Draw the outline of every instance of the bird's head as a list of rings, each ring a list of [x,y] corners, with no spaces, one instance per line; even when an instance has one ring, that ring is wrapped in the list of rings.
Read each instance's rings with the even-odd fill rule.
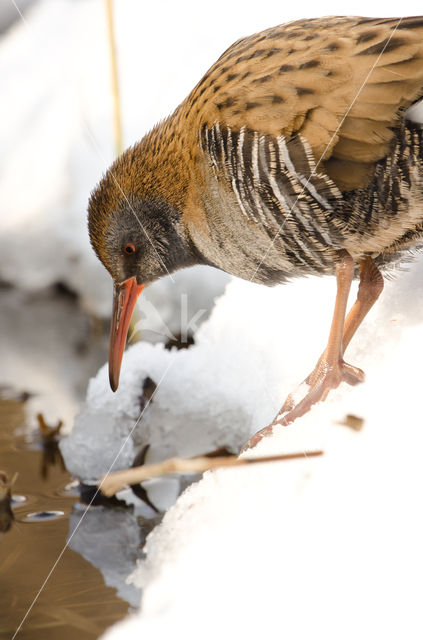
[[[111,167],[91,195],[88,208],[88,226],[91,243],[98,257],[113,278],[114,286],[113,310],[111,328],[109,359],[109,372],[110,384],[113,391],[117,389],[122,358],[131,317],[138,297],[145,285],[180,268],[192,265],[196,260],[192,245],[187,235],[179,210],[167,201],[150,195],[142,197],[132,188],[125,188],[126,180],[120,180]]]

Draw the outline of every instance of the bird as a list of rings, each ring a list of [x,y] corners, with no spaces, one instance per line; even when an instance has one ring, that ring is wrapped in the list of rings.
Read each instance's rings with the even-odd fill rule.
[[[295,422],[343,381],[355,385],[365,380],[363,370],[344,361],[344,353],[357,329],[383,290],[385,272],[416,251],[423,242],[423,125],[410,119],[409,108],[423,98],[423,16],[392,18],[337,16],[292,21],[238,40],[221,55],[177,109],[113,162],[89,197],[88,226],[92,248],[115,281],[109,357],[109,374],[112,391],[116,391],[131,314],[143,287],[176,270],[198,264],[209,265],[246,280],[271,286],[309,275],[335,275],[336,295],[328,342],[313,371],[305,379],[305,394],[298,401],[290,393],[272,423],[259,430],[245,445],[252,448],[278,428]],[[348,298],[353,278],[359,278],[358,297],[347,314]]]

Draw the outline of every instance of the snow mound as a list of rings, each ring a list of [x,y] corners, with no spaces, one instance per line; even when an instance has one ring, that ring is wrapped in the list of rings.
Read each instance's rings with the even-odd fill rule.
[[[382,297],[360,329],[347,352],[347,360],[366,369],[366,384],[353,388],[343,385],[293,426],[280,429],[257,448],[257,454],[324,449],[324,457],[208,473],[184,492],[146,541],[146,556],[130,579],[143,590],[142,612],[108,632],[104,638],[137,637],[162,638],[176,633],[188,638],[211,638],[222,632],[252,637],[260,632],[270,638],[341,637],[413,637],[421,616],[417,583],[423,567],[421,547],[423,528],[419,510],[423,477],[420,455],[422,439],[420,363],[423,357],[423,307],[421,303],[423,260],[386,283]],[[286,394],[309,373],[325,345],[335,293],[335,280],[310,278],[272,289],[237,280],[231,281],[207,322],[197,331],[195,344],[186,351],[166,351],[161,344],[136,343],[124,356],[120,388],[115,395],[109,389],[105,366],[90,383],[86,405],[85,446],[98,466],[108,466],[95,425],[97,415],[110,414],[125,434],[131,430],[134,447],[150,443],[149,461],[175,455],[192,455],[225,446],[237,451],[249,436],[272,419]],[[158,384],[157,392],[139,421],[140,395],[146,375]],[[358,433],[344,425],[347,413],[364,419],[364,429]],[[65,460],[80,455],[76,444]]]
[[[420,602],[419,587],[423,561],[421,542],[423,527],[419,508],[423,476],[420,457],[421,418],[397,422],[401,414],[397,408],[389,423],[385,419],[389,411],[382,411],[381,420],[370,418],[362,435],[334,425],[330,411],[303,420],[319,431],[326,426],[328,430],[324,457],[238,470],[208,473],[201,482],[187,490],[148,539],[145,549],[148,558],[140,563],[130,580],[144,589],[141,614],[105,634],[106,639],[145,637],[154,640],[173,635],[190,639],[219,637],[224,628],[224,637],[308,638],[415,637],[420,624]],[[373,394],[373,400],[381,405],[396,388],[390,376],[383,378],[388,387]],[[286,447],[282,432],[266,449],[277,452]],[[418,396],[416,383],[412,389]]]

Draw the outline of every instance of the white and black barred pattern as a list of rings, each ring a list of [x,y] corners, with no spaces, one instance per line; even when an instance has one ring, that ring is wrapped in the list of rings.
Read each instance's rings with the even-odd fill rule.
[[[270,238],[282,241],[286,252],[292,262],[318,272],[325,268],[330,260],[328,248],[338,248],[340,239],[340,221],[333,213],[337,205],[342,199],[342,194],[330,178],[318,170],[311,150],[307,142],[301,135],[287,141],[283,135],[276,138],[243,128],[239,131],[232,131],[230,127],[216,124],[210,128],[204,127],[201,132],[200,145],[209,158],[212,170],[217,181],[225,181],[232,189],[243,215],[265,229]]]
[[[420,246],[423,239],[423,125],[406,120],[397,130],[390,154],[376,164],[374,176],[366,188],[343,193],[344,201],[342,206],[336,214],[344,219],[345,233],[348,238],[347,250],[351,251],[353,246],[361,246],[375,261],[378,266],[386,266],[399,260],[403,252],[407,252],[414,246]],[[383,241],[382,247],[376,245]]]
[[[333,262],[334,256],[341,247],[355,256],[371,255],[380,266],[389,265],[398,255],[423,238],[423,128],[421,124],[404,121],[398,129],[389,154],[376,163],[373,177],[365,188],[342,193],[334,183],[316,164],[310,146],[300,134],[288,140],[281,136],[276,138],[243,128],[239,132],[217,124],[201,132],[201,147],[208,157],[216,180],[230,185],[243,215],[264,229],[275,246],[282,247],[292,266],[302,273],[325,273]]]

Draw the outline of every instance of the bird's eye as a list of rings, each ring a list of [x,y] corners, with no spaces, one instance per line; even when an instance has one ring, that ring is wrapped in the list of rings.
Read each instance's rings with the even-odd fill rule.
[[[131,254],[135,253],[136,249],[134,244],[132,243],[128,243],[124,245],[123,249],[126,254]]]

